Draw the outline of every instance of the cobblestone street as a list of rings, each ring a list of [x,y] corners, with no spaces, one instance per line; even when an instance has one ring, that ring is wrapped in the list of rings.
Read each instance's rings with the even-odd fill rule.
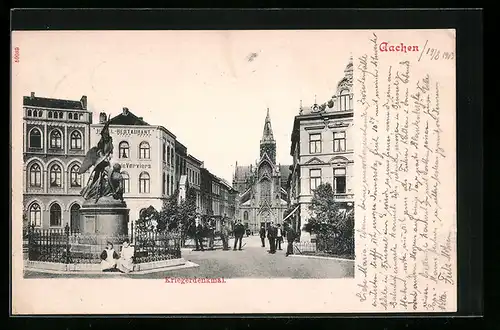
[[[121,274],[101,276],[97,275],[89,275],[49,274],[29,271],[25,272],[25,278],[52,278],[59,277],[63,278],[74,277],[100,278],[117,277],[142,278],[187,277],[206,277],[215,278],[219,277],[230,278],[293,278],[297,279],[318,278],[341,278],[354,276],[354,261],[327,259],[318,259],[298,257],[285,257],[286,244],[282,245],[283,250],[278,250],[274,255],[267,253],[268,247],[266,239],[266,248],[261,247],[259,236],[250,236],[243,239],[244,246],[242,251],[224,251],[220,250],[200,252],[184,249],[182,253],[183,258],[199,265],[200,267],[156,272],[147,274],[131,274],[127,275]],[[234,241],[230,240],[231,248]]]

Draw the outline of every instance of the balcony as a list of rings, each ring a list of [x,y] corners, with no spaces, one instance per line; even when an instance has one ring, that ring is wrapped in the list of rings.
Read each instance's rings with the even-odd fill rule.
[[[354,198],[354,194],[340,193],[335,193],[334,196],[335,200],[344,200],[342,201],[353,200]]]

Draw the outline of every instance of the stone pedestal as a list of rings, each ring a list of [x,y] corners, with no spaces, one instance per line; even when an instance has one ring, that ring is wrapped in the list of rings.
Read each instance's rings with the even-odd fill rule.
[[[85,201],[80,209],[79,229],[81,233],[88,234],[92,234],[112,236],[127,235],[128,233],[129,211],[125,202],[109,197],[102,197],[97,202],[97,203],[92,200]]]

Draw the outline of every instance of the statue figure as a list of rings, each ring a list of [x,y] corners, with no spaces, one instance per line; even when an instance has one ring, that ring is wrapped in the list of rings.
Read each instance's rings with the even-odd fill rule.
[[[121,167],[118,163],[111,166],[110,160],[113,150],[112,138],[109,133],[109,119],[101,130],[101,138],[96,147],[91,148],[87,153],[83,163],[79,171],[80,174],[83,173],[93,166],[94,167],[86,186],[80,193],[86,200],[95,199],[95,203],[102,197],[113,197],[114,199],[123,201],[123,183],[122,176],[120,173]]]

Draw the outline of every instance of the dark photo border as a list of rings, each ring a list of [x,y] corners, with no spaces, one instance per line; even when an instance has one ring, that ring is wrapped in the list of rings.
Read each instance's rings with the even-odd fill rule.
[[[200,327],[209,328],[208,318],[223,318],[217,329],[232,328],[237,325],[247,328],[274,325],[305,327],[302,318],[312,319],[307,322],[318,329],[327,328],[317,318],[341,317],[341,323],[354,316],[359,318],[371,328],[399,328],[428,327],[432,324],[441,328],[456,325],[457,320],[449,317],[466,316],[481,316],[483,312],[483,228],[483,125],[483,31],[481,10],[385,10],[277,9],[193,9],[160,10],[38,9],[19,9],[11,11],[11,31],[48,30],[136,30],[260,29],[456,29],[457,105],[457,226],[458,313],[438,314],[349,314],[330,314],[192,315],[138,315],[134,317],[159,319],[147,321],[159,327],[185,326],[181,319],[191,318]],[[145,327],[125,318],[131,316],[97,315],[84,317],[75,315],[58,317],[47,321],[46,329],[66,328],[71,329],[79,327],[90,329],[101,326],[116,328],[136,325],[138,329]],[[36,317],[14,316],[13,329],[38,325]],[[11,249],[11,226],[8,220],[9,226],[9,249]],[[164,324],[166,316],[172,324]],[[9,280],[13,273],[9,265]],[[388,316],[398,317],[390,320],[385,320]],[[9,292],[11,297],[12,289],[9,281]],[[439,320],[428,320],[438,316]],[[8,312],[12,316],[11,305]],[[471,325],[469,317],[467,325]]]

